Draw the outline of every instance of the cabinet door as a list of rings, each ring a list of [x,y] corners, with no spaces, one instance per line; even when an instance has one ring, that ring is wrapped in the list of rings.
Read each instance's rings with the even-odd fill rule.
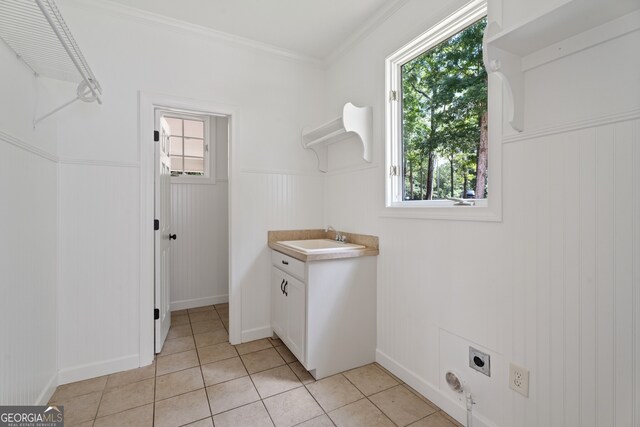
[[[287,336],[287,311],[286,298],[283,291],[286,282],[285,273],[275,267],[272,267],[271,282],[271,323],[273,332],[283,339]]]
[[[306,321],[306,291],[304,283],[288,275],[286,277],[287,284],[286,288],[287,320],[288,328],[286,340],[288,347],[295,356],[305,364]]]

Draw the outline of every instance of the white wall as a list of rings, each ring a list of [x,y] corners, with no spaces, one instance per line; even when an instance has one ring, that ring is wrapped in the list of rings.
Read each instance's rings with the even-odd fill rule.
[[[270,332],[268,276],[267,230],[279,226],[318,226],[322,218],[322,178],[316,173],[308,173],[314,163],[313,155],[303,150],[299,142],[300,128],[318,116],[322,91],[323,72],[316,64],[267,52],[210,36],[207,32],[169,25],[141,15],[130,15],[111,8],[109,2],[65,1],[63,12],[104,90],[103,105],[73,105],[59,115],[60,155],[65,161],[60,167],[61,205],[60,359],[61,381],[65,382],[135,366],[139,356],[139,215],[138,92],[144,91],[232,106],[237,110],[237,134],[234,139],[235,189],[231,217],[233,244],[231,276],[243,295],[241,327],[243,337],[264,336]]]
[[[228,119],[224,117],[211,117],[211,138],[210,143],[215,183],[201,183],[197,184],[179,183],[172,179],[171,190],[172,223],[171,232],[177,234],[178,238],[172,242],[171,273],[171,310],[177,310],[228,302],[229,279],[228,268],[229,254],[228,241],[229,228],[228,213]]]
[[[57,205],[58,171],[55,150],[56,137],[54,120],[44,122],[34,131],[32,124],[34,110],[38,102],[46,108],[48,94],[44,87],[37,87],[36,79],[5,45],[0,42],[0,146],[0,221],[3,225],[0,247],[0,269],[2,276],[0,283],[0,391],[0,405],[46,403],[56,385],[57,365],[57,335],[56,318],[58,309],[56,288],[57,282]]]
[[[379,216],[384,206],[384,58],[443,17],[445,2],[411,1],[329,68],[327,78],[329,110],[336,112],[345,101],[374,107],[374,166],[363,170],[356,143],[332,146],[325,190],[326,221],[339,229],[380,235],[380,255],[378,261],[378,361],[463,421],[465,412],[442,380],[447,369],[461,372],[475,394],[477,425],[515,426],[635,426],[640,424],[640,257],[638,250],[640,243],[640,82],[638,77],[640,33],[633,33],[529,71],[526,76],[525,134],[503,138],[503,221],[499,223],[396,219]],[[535,7],[527,1],[504,0],[504,27],[511,26],[551,6],[551,0]],[[507,388],[508,363],[512,361],[531,370],[530,398],[524,398]],[[492,378],[487,378],[468,368],[467,351],[469,344],[487,351],[492,355]],[[452,9],[462,2],[448,2]]]

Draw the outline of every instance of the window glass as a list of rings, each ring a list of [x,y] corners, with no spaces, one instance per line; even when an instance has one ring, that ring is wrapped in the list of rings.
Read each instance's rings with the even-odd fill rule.
[[[183,150],[182,143],[182,138],[180,137],[170,137],[170,154],[173,155],[182,155]]]
[[[184,157],[184,172],[191,174],[202,174],[204,170],[204,163],[202,158],[192,158]]]
[[[184,155],[194,157],[204,157],[204,144],[202,139],[197,139],[185,138],[184,143]]]
[[[182,136],[182,120],[177,118],[165,117],[165,118],[171,130],[171,135]]]
[[[401,138],[401,189],[403,201],[444,199],[448,197],[476,199],[484,199],[487,194],[488,146],[487,77],[482,58],[482,40],[487,18],[483,18],[436,45],[429,48],[400,66]]]
[[[207,118],[199,119],[177,116],[164,116],[170,128],[170,150],[171,170],[172,176],[207,176],[207,171],[205,167],[205,161],[208,157],[205,148],[207,143],[205,122]]]
[[[189,137],[204,138],[204,124],[202,121],[184,120],[184,136]]]

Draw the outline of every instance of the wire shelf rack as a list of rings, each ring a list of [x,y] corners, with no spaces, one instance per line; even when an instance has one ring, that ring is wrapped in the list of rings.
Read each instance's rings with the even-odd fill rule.
[[[43,76],[78,83],[76,97],[45,115],[34,119],[34,126],[42,120],[78,100],[86,102],[97,102],[101,104],[102,89],[70,31],[60,12],[54,0],[1,0],[0,5],[0,38],[36,76]]]

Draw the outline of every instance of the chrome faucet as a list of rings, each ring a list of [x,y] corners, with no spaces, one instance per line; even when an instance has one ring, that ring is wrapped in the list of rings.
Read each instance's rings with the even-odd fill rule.
[[[345,243],[346,241],[346,236],[343,234],[342,234],[330,225],[329,225],[325,228],[325,232],[334,231],[335,233],[335,240],[339,242]]]

